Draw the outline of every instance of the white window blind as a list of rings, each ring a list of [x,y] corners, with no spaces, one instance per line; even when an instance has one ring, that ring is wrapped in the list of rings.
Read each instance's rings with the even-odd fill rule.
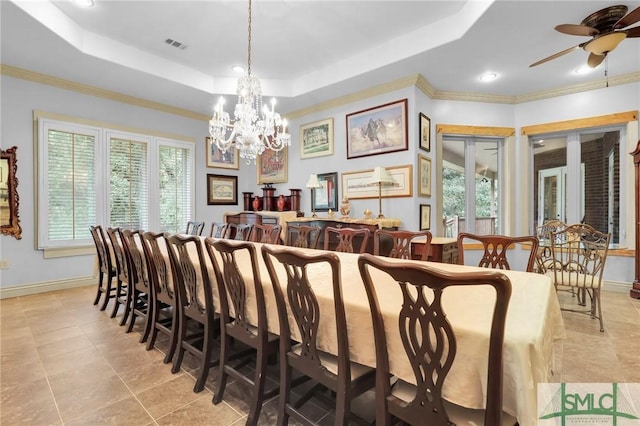
[[[148,159],[148,143],[133,140],[110,137],[109,142],[110,151],[109,156],[109,184],[110,226],[126,229],[148,229],[149,206]]]
[[[168,145],[160,145],[159,150],[159,198],[160,220],[160,232],[185,232],[186,223],[190,220],[192,212],[192,199],[193,189],[192,185],[193,163],[192,149],[184,147]]]
[[[44,182],[39,193],[41,197],[40,202],[42,219],[39,226],[40,247],[61,246],[87,243],[91,241],[89,226],[96,223],[96,146],[97,132],[93,129],[80,129],[69,127],[57,126],[53,123],[48,123],[41,133],[44,139],[40,154],[42,159],[43,166],[40,170],[41,176],[40,182]]]

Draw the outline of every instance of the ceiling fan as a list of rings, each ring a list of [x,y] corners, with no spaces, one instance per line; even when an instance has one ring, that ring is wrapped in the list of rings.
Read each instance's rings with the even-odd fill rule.
[[[555,30],[568,35],[589,36],[591,39],[531,64],[531,68],[564,55],[581,48],[590,53],[587,62],[589,67],[593,68],[597,66],[604,60],[608,53],[612,51],[626,38],[640,37],[640,26],[632,28],[626,28],[640,21],[640,6],[627,14],[628,7],[624,5],[615,5],[595,12],[585,18],[579,25],[573,24],[564,24],[556,26]]]

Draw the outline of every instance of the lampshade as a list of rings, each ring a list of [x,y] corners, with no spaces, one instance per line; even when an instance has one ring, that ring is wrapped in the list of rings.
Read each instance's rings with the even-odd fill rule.
[[[385,186],[392,185],[396,183],[392,176],[390,175],[384,167],[378,166],[374,169],[373,175],[369,181],[369,184],[383,184]]]
[[[628,35],[623,31],[612,33],[602,36],[596,38],[589,42],[583,47],[585,51],[601,56],[605,54],[614,50],[620,42],[624,40]]]
[[[311,174],[307,183],[306,182],[306,187],[309,188],[321,188],[322,186],[318,180],[318,178],[316,174]]]

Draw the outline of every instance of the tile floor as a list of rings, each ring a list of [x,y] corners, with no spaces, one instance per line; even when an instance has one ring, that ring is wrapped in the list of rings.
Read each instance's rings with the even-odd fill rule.
[[[126,334],[124,328],[118,326],[120,315],[113,319],[109,318],[111,303],[104,313],[92,305],[94,287],[84,287],[61,291],[1,300],[0,305],[1,338],[0,343],[1,425],[205,425],[244,425],[248,407],[243,397],[249,392],[238,383],[229,382],[223,403],[214,406],[211,401],[215,382],[215,370],[211,370],[206,390],[196,395],[192,390],[195,381],[192,373],[196,365],[187,354],[183,370],[177,374],[171,374],[169,366],[161,363],[167,340],[159,341],[159,350],[146,351],[138,342],[139,332]],[[630,299],[627,294],[605,292],[602,297],[606,332],[599,333],[597,322],[581,315],[563,312],[568,339],[556,344],[556,374],[553,380],[565,382],[640,382],[640,300]],[[260,424],[274,424],[276,415],[275,398],[262,409]],[[324,425],[332,424],[331,415],[321,408],[312,406],[308,409]],[[570,294],[559,293],[561,303],[571,303]]]

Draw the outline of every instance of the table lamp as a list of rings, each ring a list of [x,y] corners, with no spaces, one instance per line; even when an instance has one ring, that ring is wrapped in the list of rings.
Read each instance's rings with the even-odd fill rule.
[[[318,188],[322,188],[322,186],[318,180],[318,178],[316,174],[311,174],[307,183],[306,182],[306,187],[311,189],[312,193],[312,217],[316,219],[317,216],[315,212],[315,190]]]
[[[384,218],[384,215],[382,214],[381,201],[381,190],[383,186],[392,186],[396,185],[396,183],[392,176],[388,173],[384,167],[378,166],[374,169],[373,175],[369,181],[369,185],[377,185],[379,192],[378,196],[379,200],[379,213],[378,218]]]

